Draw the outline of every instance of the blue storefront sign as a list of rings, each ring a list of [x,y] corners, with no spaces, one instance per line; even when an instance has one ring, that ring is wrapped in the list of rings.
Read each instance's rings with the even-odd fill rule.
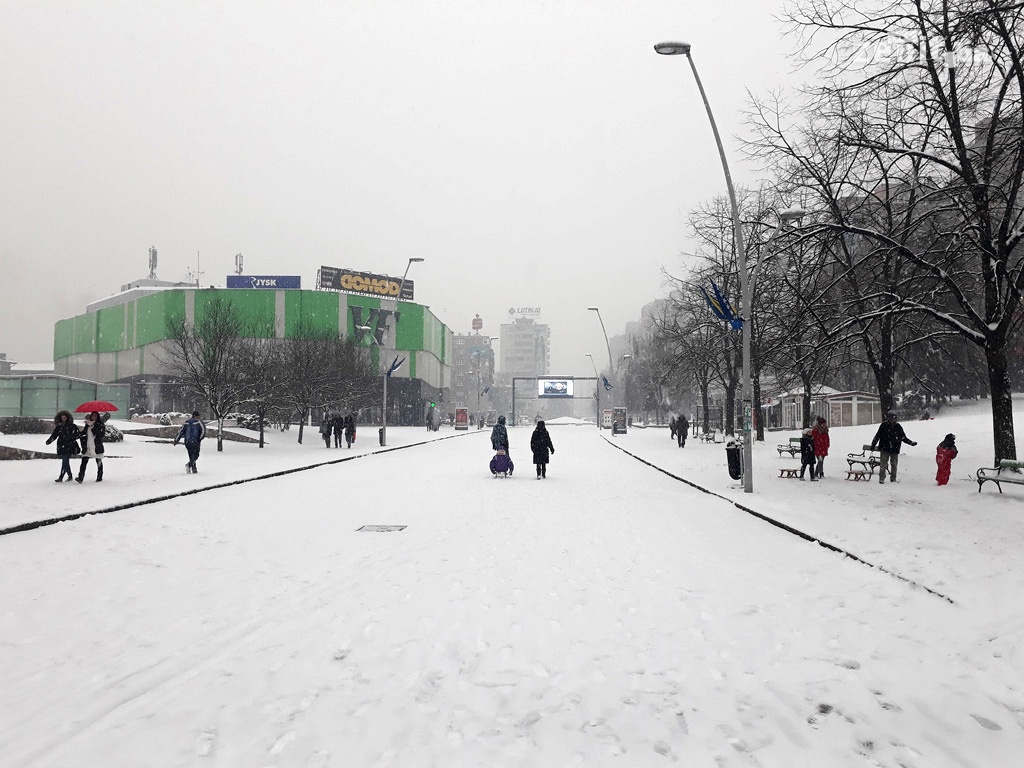
[[[236,275],[231,275],[226,277],[226,287],[230,288],[279,290],[286,289],[301,289],[301,276]]]

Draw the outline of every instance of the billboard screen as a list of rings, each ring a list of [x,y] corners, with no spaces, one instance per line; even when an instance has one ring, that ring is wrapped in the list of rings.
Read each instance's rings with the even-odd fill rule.
[[[292,289],[301,289],[301,276],[231,275],[226,277],[226,287],[234,289],[240,288],[245,289],[267,289],[271,290]]]
[[[335,290],[387,298],[399,298],[404,301],[413,301],[414,291],[413,281],[408,279],[402,284],[402,280],[383,275],[326,266],[321,266],[318,283],[321,290]],[[402,295],[398,296],[400,287]]]
[[[573,379],[538,379],[538,398],[561,398],[566,397],[571,398],[574,396],[573,387]]]

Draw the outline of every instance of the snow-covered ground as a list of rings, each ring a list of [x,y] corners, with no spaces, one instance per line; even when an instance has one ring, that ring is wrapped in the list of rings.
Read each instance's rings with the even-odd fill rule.
[[[824,483],[778,479],[777,467],[797,463],[773,449],[791,435],[777,432],[755,448],[755,494],[745,494],[728,478],[722,444],[676,447],[665,429],[636,429],[613,439],[591,426],[551,425],[556,451],[546,480],[535,481],[528,453],[529,428],[510,429],[516,472],[512,480],[490,478],[488,432],[388,428],[388,450],[377,447],[376,428],[364,426],[354,449],[326,449],[314,430],[297,446],[295,432],[268,433],[268,448],[228,441],[221,454],[207,441],[195,476],[184,474],[184,448],[130,434],[109,448],[104,482],[54,484],[56,461],[0,461],[0,529],[167,496],[171,498],[0,537],[0,662],[0,766],[103,768],[150,766],[663,766],[877,766],[915,768],[1020,766],[1024,752],[1024,570],[1020,561],[1024,486],[979,490],[967,477],[991,461],[991,428],[985,404],[943,410],[934,421],[903,424],[918,447],[905,447],[898,485],[846,481],[844,456],[870,440],[875,427],[834,429]],[[934,446],[952,431],[961,449],[949,486],[935,486]],[[865,565],[750,514],[750,510],[853,554]],[[45,451],[44,436],[0,436],[0,444]],[[392,532],[357,531],[363,525],[406,525]]]

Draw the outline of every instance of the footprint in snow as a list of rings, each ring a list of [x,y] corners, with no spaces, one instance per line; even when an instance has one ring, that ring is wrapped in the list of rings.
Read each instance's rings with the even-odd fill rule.
[[[1001,726],[989,719],[972,713],[971,717],[977,721],[983,727],[990,730],[1002,730]]]
[[[204,730],[197,738],[195,746],[195,751],[197,756],[204,757],[210,755],[214,749],[216,737],[216,731],[211,729],[209,730]]]

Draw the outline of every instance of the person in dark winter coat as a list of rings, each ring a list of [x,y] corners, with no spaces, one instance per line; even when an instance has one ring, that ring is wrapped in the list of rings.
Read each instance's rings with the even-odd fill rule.
[[[183,439],[188,455],[188,460],[185,466],[187,473],[198,473],[196,462],[200,454],[201,442],[205,437],[206,429],[198,411],[193,411],[192,415],[182,426],[174,442],[175,447]]]
[[[325,447],[330,448],[331,446],[331,437],[333,429],[333,420],[331,419],[325,414],[321,423],[319,430],[322,438],[325,442]],[[337,442],[337,437],[335,439]]]
[[[499,416],[496,423],[492,429],[491,436],[492,450],[496,451],[503,448],[507,453],[509,449],[509,444],[505,416]]]
[[[346,442],[348,448],[350,448],[356,439],[356,426],[355,413],[351,413],[344,417],[344,434]]]
[[[801,459],[800,480],[804,479],[805,472],[810,466],[810,481],[816,481],[815,469],[816,461],[814,442],[813,430],[809,428],[804,430],[800,440]]]
[[[958,450],[955,444],[955,435],[951,434],[947,434],[942,442],[939,443],[936,450],[936,457],[937,469],[936,480],[938,485],[946,485],[950,477],[952,460],[956,458],[958,454]]]
[[[676,438],[676,428],[677,422],[675,416],[672,416],[669,422],[670,436],[671,440]]]
[[[910,440],[906,436],[902,426],[897,420],[896,412],[890,410],[886,413],[886,418],[879,427],[871,443],[871,449],[875,451],[876,445],[880,453],[879,482],[884,484],[887,470],[890,476],[890,482],[897,483],[897,473],[899,456],[901,445],[905,443],[912,446],[917,446],[916,442]]]
[[[56,453],[62,461],[60,476],[54,482],[70,481],[73,477],[70,462],[71,457],[80,453],[79,442],[80,432],[73,419],[72,415],[66,410],[60,410],[54,418],[54,429],[46,442],[47,446],[56,440],[57,444]]]
[[[549,454],[553,455],[555,451],[544,421],[539,420],[531,437],[530,445],[533,455],[533,461],[536,466],[537,472],[537,479],[546,478],[546,467],[549,462]]]
[[[686,441],[690,427],[688,420],[684,416],[680,416],[677,420],[676,425],[676,434],[678,447],[685,447]]]
[[[816,459],[816,464],[814,470],[814,476],[817,478],[823,478],[823,470],[824,460],[827,456],[830,445],[830,441],[829,430],[825,418],[819,416],[815,425],[812,430],[812,434],[814,441],[814,452]]]
[[[334,447],[339,448],[341,447],[346,425],[346,417],[344,417],[340,414],[336,414],[331,421],[331,425],[334,439]]]
[[[86,417],[85,424],[80,433],[80,438],[82,450],[82,457],[78,474],[75,479],[79,483],[83,482],[86,468],[90,458],[95,459],[97,466],[96,482],[101,482],[103,478],[103,462],[105,426],[100,417],[99,413],[94,411]]]

